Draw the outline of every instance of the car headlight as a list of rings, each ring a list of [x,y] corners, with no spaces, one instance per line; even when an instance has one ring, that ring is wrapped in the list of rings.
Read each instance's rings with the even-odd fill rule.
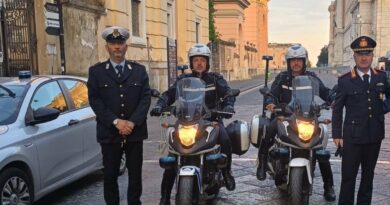
[[[198,127],[198,124],[188,126],[184,126],[179,124],[178,130],[179,136],[180,141],[182,145],[187,146],[187,147],[192,145],[195,143],[196,135]]]
[[[298,135],[301,140],[305,142],[310,140],[312,137],[314,132],[315,124],[313,120],[313,122],[309,122],[303,121],[297,119],[296,122],[298,130]]]

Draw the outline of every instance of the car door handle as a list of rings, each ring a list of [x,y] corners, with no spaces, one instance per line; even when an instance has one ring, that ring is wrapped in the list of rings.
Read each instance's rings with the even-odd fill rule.
[[[81,121],[77,120],[75,120],[73,119],[69,121],[68,124],[70,126],[77,124]]]

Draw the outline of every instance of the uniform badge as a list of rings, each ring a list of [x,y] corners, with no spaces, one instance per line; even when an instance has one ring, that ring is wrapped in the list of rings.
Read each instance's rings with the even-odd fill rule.
[[[132,68],[130,64],[127,64],[129,70],[132,70]]]
[[[367,47],[368,43],[366,39],[364,38],[362,38],[359,43],[359,46],[363,48],[366,47]]]
[[[114,38],[116,38],[120,36],[120,34],[118,30],[119,29],[114,29],[113,33],[112,34]]]
[[[106,69],[109,69],[110,66],[108,62],[106,65]]]

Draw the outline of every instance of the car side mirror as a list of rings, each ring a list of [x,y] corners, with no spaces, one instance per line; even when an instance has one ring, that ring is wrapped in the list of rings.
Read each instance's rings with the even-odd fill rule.
[[[35,111],[33,111],[33,120],[27,123],[29,125],[34,125],[43,123],[51,121],[59,117],[60,112],[58,109],[52,108],[43,107],[38,109]]]

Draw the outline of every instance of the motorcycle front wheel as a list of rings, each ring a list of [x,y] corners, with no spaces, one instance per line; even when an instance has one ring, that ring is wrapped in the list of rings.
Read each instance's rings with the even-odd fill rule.
[[[309,204],[309,194],[307,189],[305,188],[308,182],[307,180],[307,176],[305,174],[305,167],[292,167],[290,171],[290,178],[289,187],[290,201],[291,205],[304,205]]]
[[[193,194],[195,193],[194,186],[194,176],[181,176],[179,179],[177,192],[176,197],[176,205],[190,205],[194,204],[193,201],[194,199]]]

